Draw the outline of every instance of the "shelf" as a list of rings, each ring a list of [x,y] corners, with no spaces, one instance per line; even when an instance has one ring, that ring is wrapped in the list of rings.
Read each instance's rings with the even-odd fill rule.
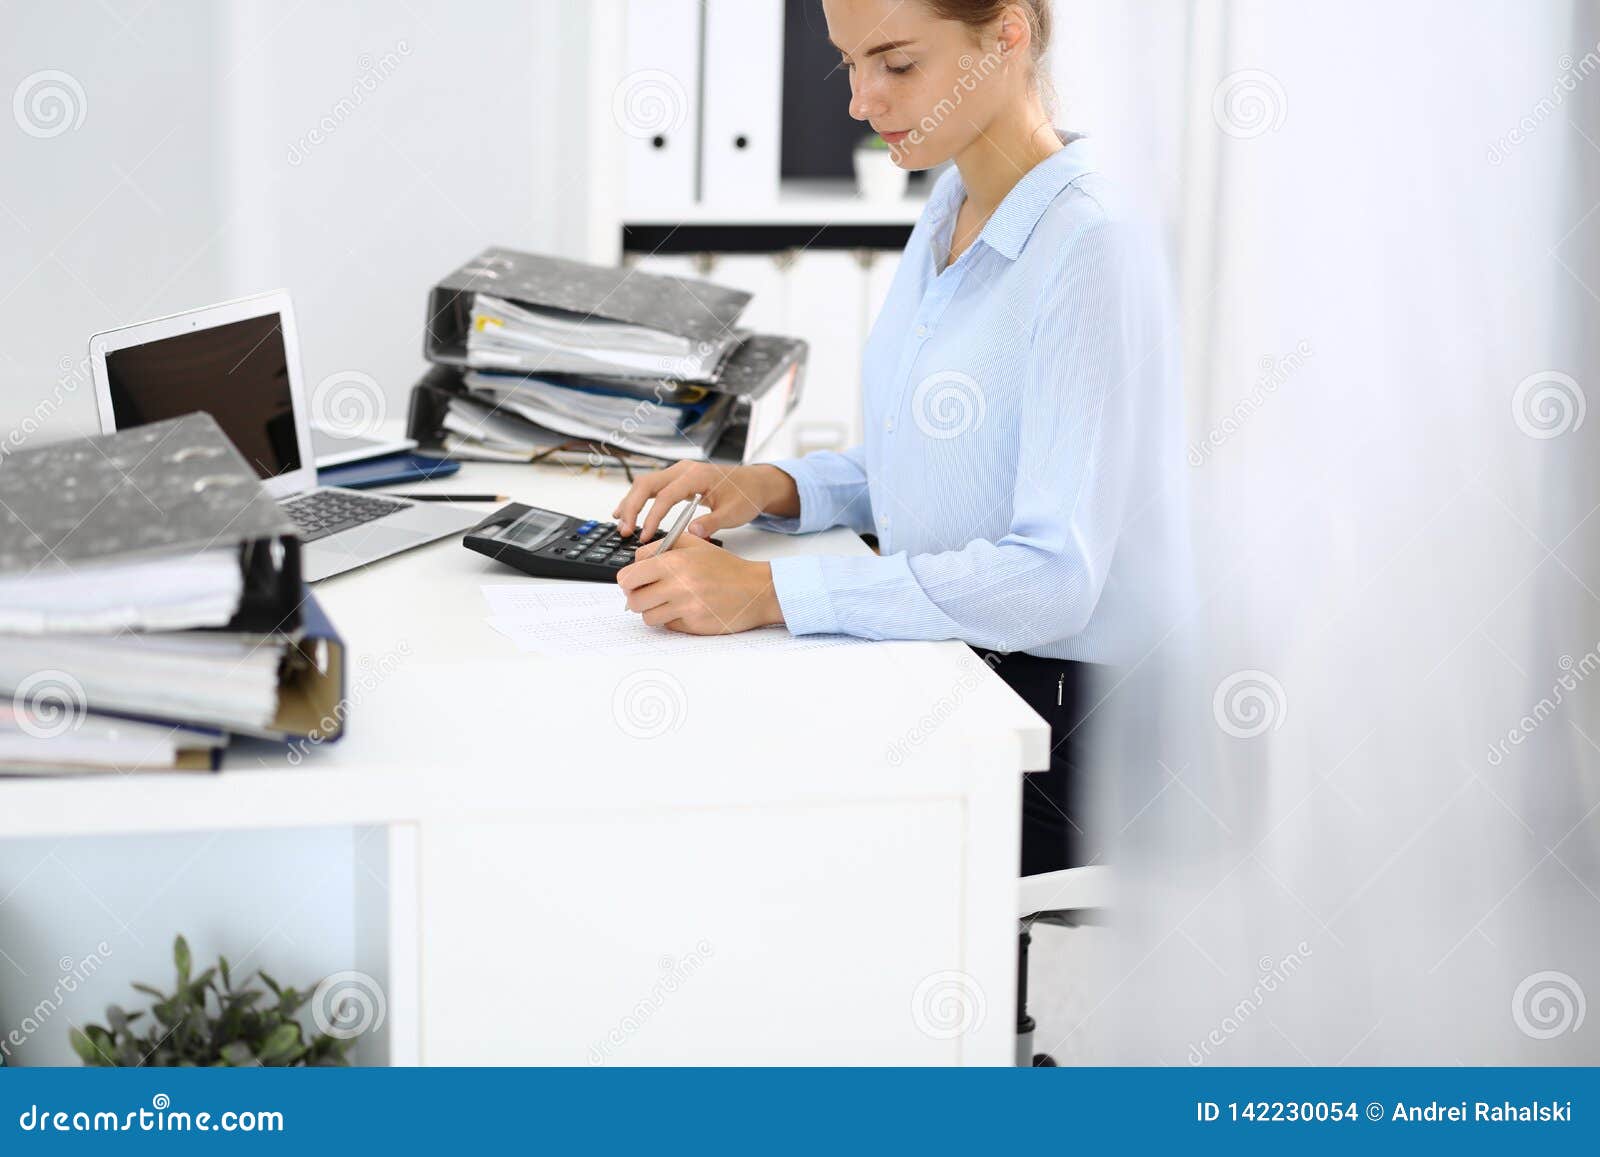
[[[927,183],[914,182],[907,196],[895,201],[867,201],[856,194],[854,181],[845,177],[784,180],[776,201],[686,205],[679,209],[623,214],[623,228],[695,225],[728,226],[789,226],[872,225],[913,226],[926,203]]]

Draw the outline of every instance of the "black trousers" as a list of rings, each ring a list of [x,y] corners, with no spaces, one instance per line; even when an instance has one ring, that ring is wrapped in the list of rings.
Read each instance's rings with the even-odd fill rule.
[[[1019,652],[1001,653],[972,648],[1010,687],[1050,724],[1052,753],[1049,770],[1024,774],[1022,805],[1022,838],[1021,875],[1031,875],[1084,865],[1090,859],[1086,798],[1086,725],[1080,726],[1089,707],[1091,666],[1075,661],[1042,658]]]

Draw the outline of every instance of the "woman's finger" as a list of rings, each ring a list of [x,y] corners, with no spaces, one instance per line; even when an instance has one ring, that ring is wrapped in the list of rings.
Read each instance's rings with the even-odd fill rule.
[[[673,481],[674,467],[644,475],[635,481],[618,504],[612,516],[618,519],[618,531],[625,535],[632,533],[639,512],[647,500]]]
[[[668,583],[654,582],[630,591],[626,598],[626,605],[630,611],[643,615],[653,609],[669,602],[672,596]]]
[[[617,571],[617,583],[623,589],[630,592],[654,582],[663,577],[662,563],[657,560],[647,559],[635,561]]]
[[[661,627],[679,618],[680,613],[670,600],[651,609],[643,615],[643,622],[650,626]]]
[[[656,493],[647,516],[642,525],[639,538],[641,543],[648,541],[655,535],[661,523],[679,501],[692,497],[694,491],[691,484],[681,481],[678,481]]]

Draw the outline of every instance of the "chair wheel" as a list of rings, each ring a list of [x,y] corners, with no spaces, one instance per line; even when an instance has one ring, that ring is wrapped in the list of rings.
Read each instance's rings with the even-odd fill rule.
[[[1041,1053],[1034,1055],[1032,1061],[1032,1067],[1058,1067],[1054,1058],[1047,1054]]]

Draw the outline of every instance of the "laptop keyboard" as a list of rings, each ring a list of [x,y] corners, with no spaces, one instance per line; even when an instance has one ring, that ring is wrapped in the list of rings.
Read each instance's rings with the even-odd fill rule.
[[[297,525],[302,541],[311,542],[371,521],[411,505],[410,503],[356,494],[332,489],[314,491],[282,503],[283,508]]]

